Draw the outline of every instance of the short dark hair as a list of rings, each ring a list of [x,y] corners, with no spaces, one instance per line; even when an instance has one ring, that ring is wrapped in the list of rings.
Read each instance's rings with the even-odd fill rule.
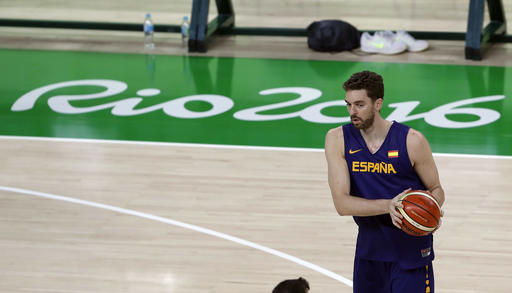
[[[344,82],[343,87],[344,91],[354,90],[358,90],[365,89],[367,94],[374,102],[380,98],[384,99],[384,87],[383,80],[382,76],[374,72],[366,70],[360,72],[354,73],[348,80]]]
[[[310,288],[309,283],[304,278],[300,277],[297,279],[290,279],[282,281],[273,289],[272,293],[307,293]]]

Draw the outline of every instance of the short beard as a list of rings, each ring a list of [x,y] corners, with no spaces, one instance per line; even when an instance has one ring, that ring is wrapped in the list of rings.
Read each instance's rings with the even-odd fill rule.
[[[375,114],[373,112],[372,115],[367,119],[363,121],[358,125],[353,124],[355,128],[362,130],[365,130],[372,126],[374,122],[375,118]]]

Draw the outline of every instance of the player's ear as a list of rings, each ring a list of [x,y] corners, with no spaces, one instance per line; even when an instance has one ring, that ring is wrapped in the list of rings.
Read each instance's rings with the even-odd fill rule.
[[[374,105],[375,106],[377,111],[380,111],[383,105],[383,99],[381,98],[379,98],[375,100]]]

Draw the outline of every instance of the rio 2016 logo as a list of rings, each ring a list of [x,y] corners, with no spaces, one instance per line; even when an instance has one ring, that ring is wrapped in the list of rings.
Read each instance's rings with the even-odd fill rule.
[[[55,112],[65,114],[79,114],[111,109],[111,114],[117,116],[134,116],[160,110],[170,116],[185,119],[195,119],[215,116],[229,111],[234,105],[233,99],[225,96],[210,94],[193,95],[178,98],[162,103],[143,108],[134,109],[144,98],[161,94],[159,89],[141,89],[135,93],[139,96],[87,107],[75,107],[70,104],[71,101],[99,99],[116,95],[125,91],[128,87],[126,83],[114,80],[94,79],[61,82],[44,86],[33,90],[18,98],[12,106],[11,111],[26,111],[33,108],[37,99],[46,93],[57,89],[75,86],[98,86],[106,88],[103,92],[91,94],[54,96],[48,99],[48,106]],[[505,99],[505,95],[493,95],[456,101],[435,108],[427,112],[411,115],[412,111],[421,103],[417,101],[409,101],[390,104],[387,106],[394,109],[386,119],[404,122],[420,119],[433,126],[443,128],[467,128],[485,125],[492,123],[500,118],[500,113],[492,109],[462,106]],[[322,93],[319,89],[303,87],[284,87],[260,91],[259,95],[268,95],[289,93],[299,95],[294,100],[255,107],[238,111],[233,114],[234,119],[249,121],[267,121],[287,119],[297,117],[313,123],[334,124],[349,122],[351,117],[335,117],[324,115],[321,110],[331,107],[347,106],[344,100],[340,100],[324,102],[309,106],[299,111],[281,114],[261,114],[265,111],[280,109],[313,101],[321,97]],[[185,104],[192,101],[201,101],[209,103],[212,107],[208,110],[200,112],[188,110]],[[478,119],[464,122],[450,120],[446,115],[461,114],[472,115]]]

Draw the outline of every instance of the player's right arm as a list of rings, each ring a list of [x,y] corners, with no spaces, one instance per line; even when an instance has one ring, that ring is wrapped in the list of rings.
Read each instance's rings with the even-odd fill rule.
[[[350,177],[348,168],[344,153],[344,140],[342,127],[338,127],[328,131],[325,142],[325,154],[328,166],[328,180],[335,207],[338,214],[343,216],[347,215],[354,216],[372,216],[390,213],[390,200],[384,199],[370,200],[350,195]]]

